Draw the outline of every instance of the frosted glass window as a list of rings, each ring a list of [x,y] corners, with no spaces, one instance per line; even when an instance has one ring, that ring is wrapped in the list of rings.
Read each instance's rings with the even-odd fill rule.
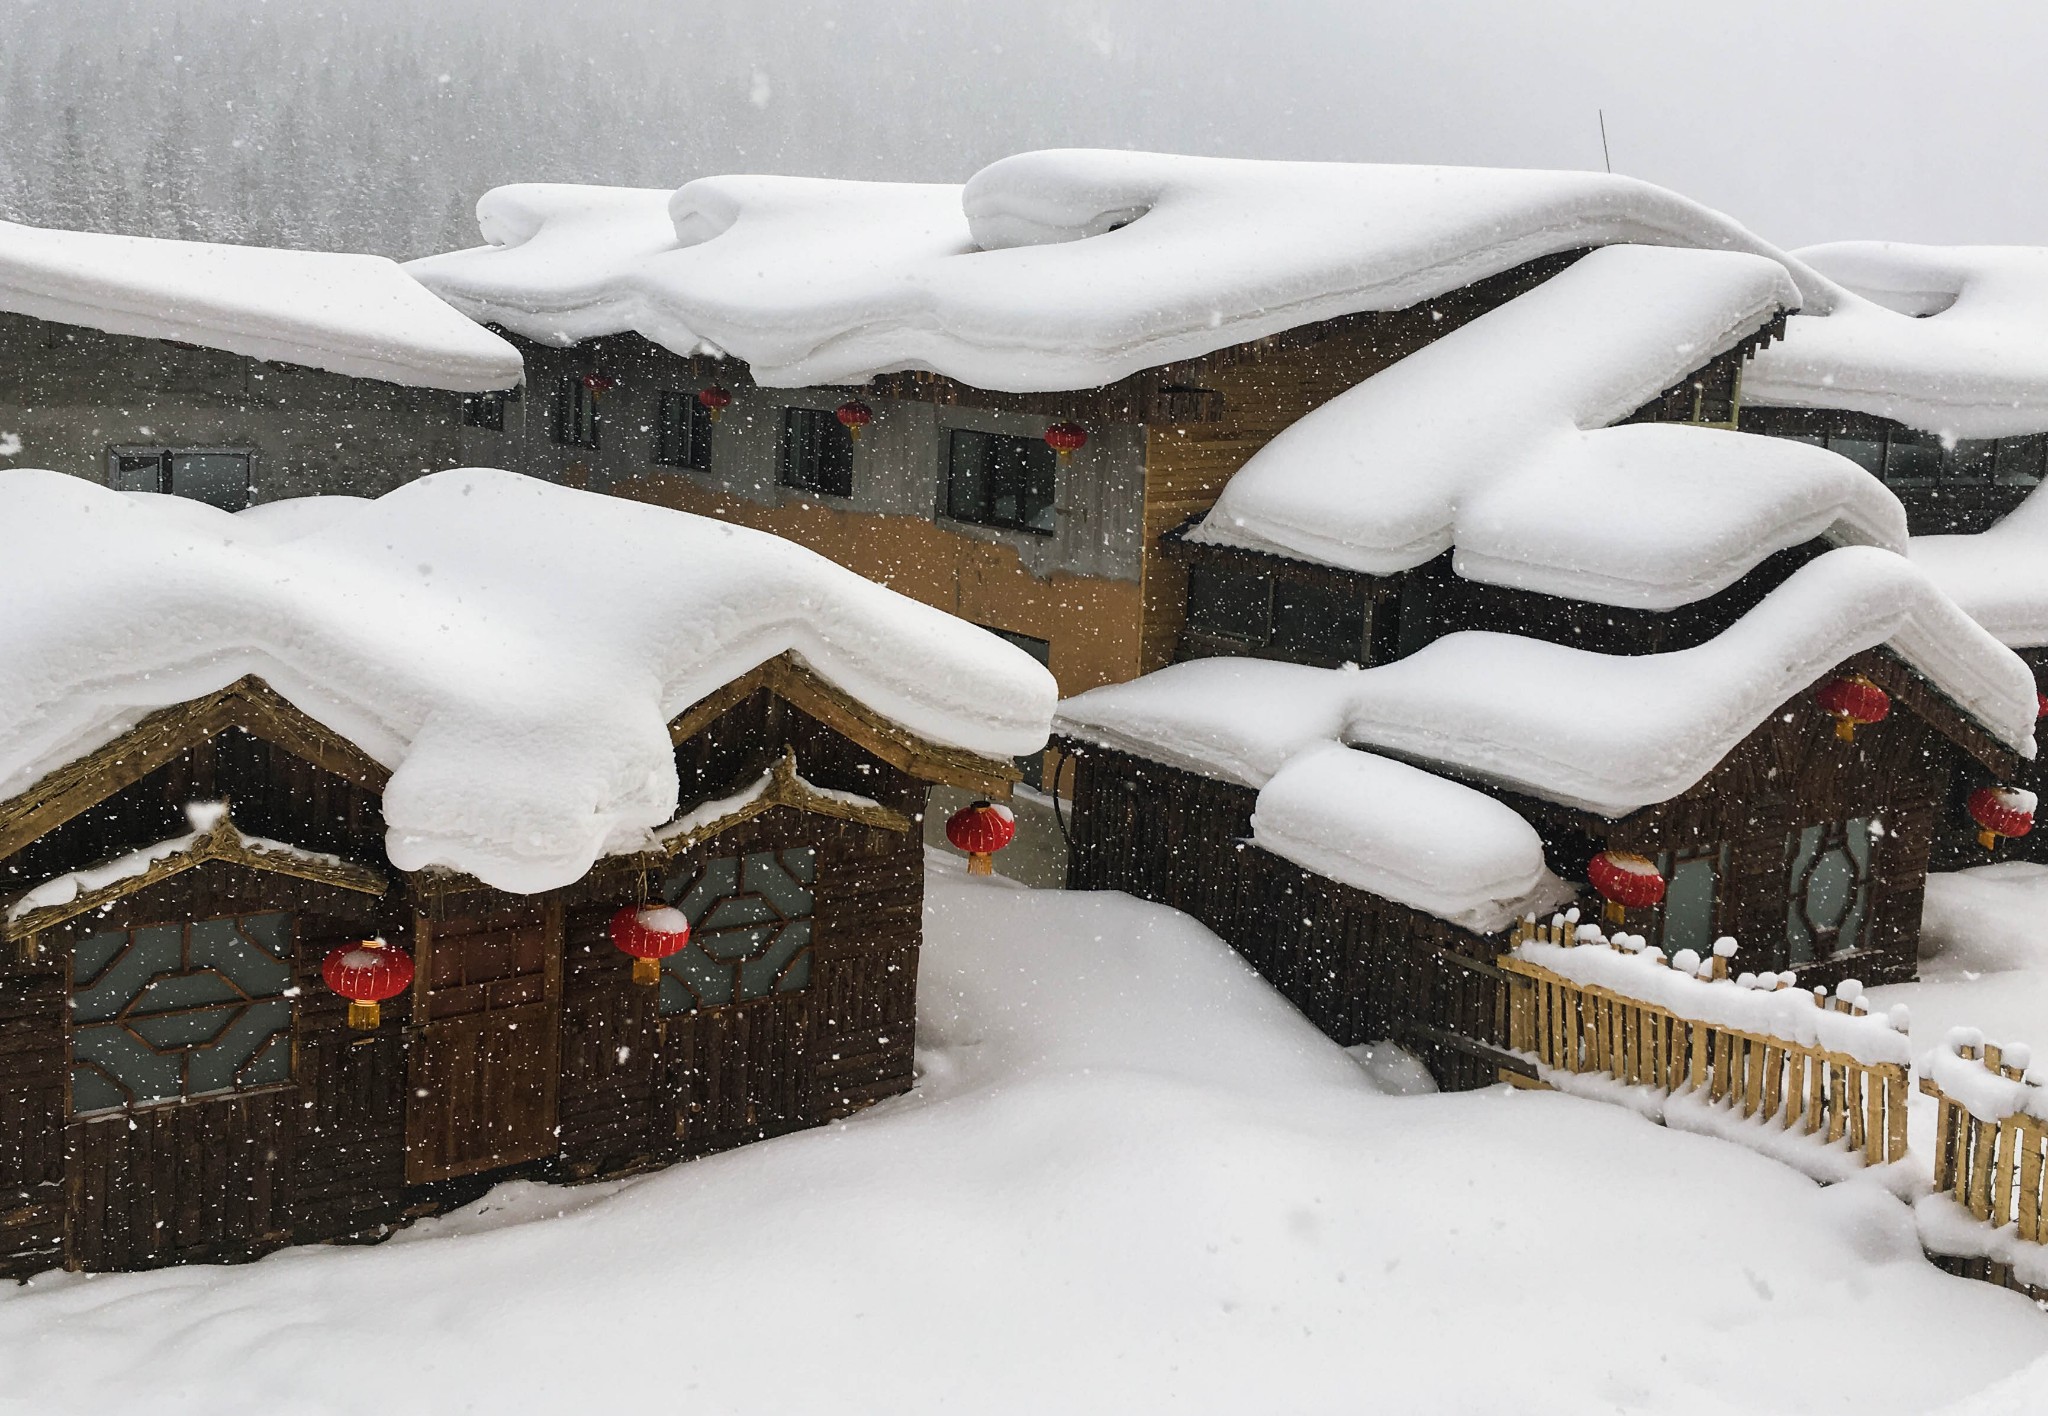
[[[692,922],[690,946],[663,961],[660,1006],[664,1014],[684,1013],[804,989],[810,981],[816,852],[811,846],[706,859],[693,874],[672,875],[662,894]]]
[[[1789,961],[1797,965],[1860,948],[1868,909],[1874,839],[1869,819],[1854,818],[1842,823],[1825,823],[1807,827],[1788,840],[1789,867],[1787,932]]]
[[[290,1081],[292,1001],[284,995],[292,985],[293,932],[291,915],[275,913],[98,933],[78,940],[73,951],[71,1006],[72,1110],[79,1114]]]
[[[1667,853],[1658,858],[1659,869],[1668,882],[1661,913],[1662,923],[1660,944],[1668,956],[1689,948],[1707,954],[1719,933],[1717,926],[1718,883],[1725,868],[1725,847],[1717,846],[1703,852]]]

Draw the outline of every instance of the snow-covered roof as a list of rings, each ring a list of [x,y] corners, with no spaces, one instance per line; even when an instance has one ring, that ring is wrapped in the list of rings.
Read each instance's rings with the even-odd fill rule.
[[[1961,611],[1906,559],[1874,547],[1847,547],[1826,553],[1801,568],[1734,625],[1703,645],[1674,652],[1635,656],[1603,654],[1486,630],[1451,634],[1403,659],[1354,676],[1346,740],[1418,759],[1612,818],[1676,796],[1696,784],[1779,706],[1859,651],[1885,644],[2004,744],[2032,757],[2036,693],[2027,666]]]
[[[2038,486],[2017,508],[1983,533],[1914,536],[1910,542],[1909,556],[1952,600],[2000,641],[2020,649],[2048,645],[2048,493]]]
[[[509,388],[523,380],[523,362],[512,345],[454,311],[387,258],[55,230],[0,221],[0,311],[117,334],[181,342],[252,357],[411,386],[473,392]]]
[[[247,519],[177,498],[125,494],[49,471],[0,471],[0,523],[16,531],[0,573],[0,801],[118,736],[149,712],[203,696],[251,674],[392,771],[383,798],[389,860],[402,870],[447,866],[511,891],[534,892],[577,880],[600,855],[641,848],[678,812],[678,787],[667,724],[684,709],[784,651],[874,712],[928,741],[1005,759],[1042,746],[1057,689],[1041,665],[988,633],[863,579],[806,549],[762,532],[485,468],[424,476],[380,498],[302,501],[290,516]]]
[[[1218,657],[1180,663],[1131,681],[1092,689],[1061,702],[1054,726],[1068,736],[1258,789],[1251,837],[1260,847],[1312,871],[1487,934],[1504,928],[1525,911],[1551,909],[1571,892],[1546,867],[1541,842],[1533,827],[1510,807],[1469,786],[1341,743],[1353,690],[1364,675],[1357,669],[1327,670],[1264,660]]]
[[[1574,895],[1573,889],[1548,869],[1539,833],[1512,808],[1469,787],[1383,756],[1328,743],[1304,751],[1285,764],[1259,792],[1251,826],[1255,844],[1316,874],[1407,905],[1483,934],[1504,929],[1525,912],[1552,909]]]
[[[745,360],[761,383],[784,386],[861,381],[880,372],[926,368],[995,391],[1089,389],[1141,370],[1347,313],[1402,308],[1550,254],[1622,242],[1778,253],[1726,217],[1652,184],[1600,173],[1238,160],[1113,151],[1063,150],[1020,154],[987,166],[962,187],[759,176],[713,176],[667,191],[529,184],[496,188],[477,204],[486,246],[424,258],[407,269],[461,310],[539,341],[561,344],[632,330],[679,353],[720,352]]]
[[[1071,737],[1267,791],[1307,755],[1339,741],[1612,817],[1677,796],[1695,785],[1779,706],[1861,651],[1884,644],[2001,741],[2031,757],[2036,701],[2026,665],[1956,607],[1906,558],[1872,547],[1847,547],[1826,553],[1805,565],[1726,632],[1696,648],[1654,655],[1606,655],[1504,633],[1471,630],[1446,636],[1399,661],[1370,669],[1321,669],[1249,659],[1215,658],[1179,663],[1129,683],[1090,690],[1061,702],[1054,729]],[[1315,787],[1314,776],[1344,780],[1327,757],[1302,779],[1297,809],[1321,816],[1319,832],[1293,818],[1282,834],[1296,842],[1320,841],[1325,875],[1347,836],[1365,850],[1448,852],[1449,845],[1426,845],[1435,826],[1404,812],[1368,827],[1344,816],[1343,792]],[[1355,811],[1374,814],[1403,795],[1383,783],[1361,797]],[[1434,913],[1447,913],[1415,892],[1366,886]],[[1413,848],[1392,839],[1403,829],[1421,834]],[[1386,869],[1385,863],[1361,858],[1357,869]]]
[[[1890,418],[1915,428],[1957,438],[1983,439],[2048,431],[2048,248],[1944,247],[1861,241],[1826,244],[1792,253],[1820,277],[1844,288],[1829,298],[1826,317],[1794,316],[1783,340],[1758,354],[1745,373],[1744,398],[1753,404],[1854,410]]]
[[[1808,444],[1677,424],[1608,426],[1751,335],[1799,297],[1782,264],[1738,252],[1619,245],[1595,251],[1550,280],[1398,362],[1289,426],[1244,464],[1189,540],[1265,551],[1367,573],[1397,573],[1454,549],[1454,569],[1466,578],[1621,606],[1666,610],[1724,589],[1771,553],[1816,537],[1904,549],[1907,518],[1894,495],[1846,458]]]

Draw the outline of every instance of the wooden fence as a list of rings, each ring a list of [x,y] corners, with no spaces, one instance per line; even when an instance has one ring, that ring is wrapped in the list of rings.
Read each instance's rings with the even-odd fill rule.
[[[1934,1178],[1936,1192],[1949,1194],[1975,1218],[1997,1229],[2012,1225],[2021,1239],[2037,1243],[2048,1242],[2048,1231],[2043,1228],[2044,1146],[2048,1146],[2048,1124],[2030,1114],[2012,1114],[1994,1122],[1980,1119],[1944,1092],[1933,1077],[1921,1077],[1920,1091],[1937,1099],[1937,1149]],[[1956,1050],[1963,1060],[1980,1061],[1992,1073],[2038,1093],[2039,1083],[2024,1083],[2024,1069],[2007,1064],[1998,1045],[1964,1045]]]
[[[1739,1106],[1743,1117],[1759,1117],[1834,1143],[1845,1140],[1871,1166],[1898,1160],[1906,1154],[1906,1067],[1890,1063],[1868,1064],[1846,1054],[1681,1016],[1669,1009],[1598,986],[1572,980],[1509,953],[1497,962],[1509,981],[1508,1028],[1510,1049],[1532,1055],[1542,1066],[1569,1073],[1603,1073],[1621,1082],[1674,1094],[1689,1092]],[[1522,922],[1515,931],[1513,943],[1576,944],[1574,924]]]

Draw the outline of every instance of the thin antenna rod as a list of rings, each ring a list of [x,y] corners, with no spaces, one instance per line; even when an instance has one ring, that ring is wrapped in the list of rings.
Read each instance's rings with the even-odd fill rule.
[[[1611,157],[1609,150],[1607,132],[1604,119],[1604,108],[1597,110],[1599,117],[1599,123],[1603,154],[1603,162],[1606,172],[1611,175],[1612,171]]]

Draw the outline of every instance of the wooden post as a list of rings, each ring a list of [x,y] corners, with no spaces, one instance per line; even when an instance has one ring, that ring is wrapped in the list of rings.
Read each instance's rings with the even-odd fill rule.
[[[1971,1174],[1966,1203],[1972,1215],[1981,1221],[1988,1219],[1990,1214],[1990,1191],[1998,1128],[1990,1124],[1978,1122],[1973,1119],[1973,1143],[1971,1153]]]
[[[1991,1203],[1991,1223],[1995,1229],[2011,1222],[2013,1191],[2018,1159],[2016,1147],[2020,1139],[2016,1118],[2008,1117],[1997,1126],[1995,1145],[1996,1160]]]
[[[2041,1242],[2040,1214],[2042,1201],[2042,1173],[2043,1167],[2042,1144],[2045,1132],[2030,1118],[2023,1118],[2020,1133],[2021,1143],[2017,1224],[2020,1237],[2031,1242]]]
[[[1885,1161],[1891,1162],[1903,1159],[1907,1150],[1907,1093],[1904,1069],[1895,1066],[1887,1070],[1885,1079],[1886,1097],[1887,1135]]]

